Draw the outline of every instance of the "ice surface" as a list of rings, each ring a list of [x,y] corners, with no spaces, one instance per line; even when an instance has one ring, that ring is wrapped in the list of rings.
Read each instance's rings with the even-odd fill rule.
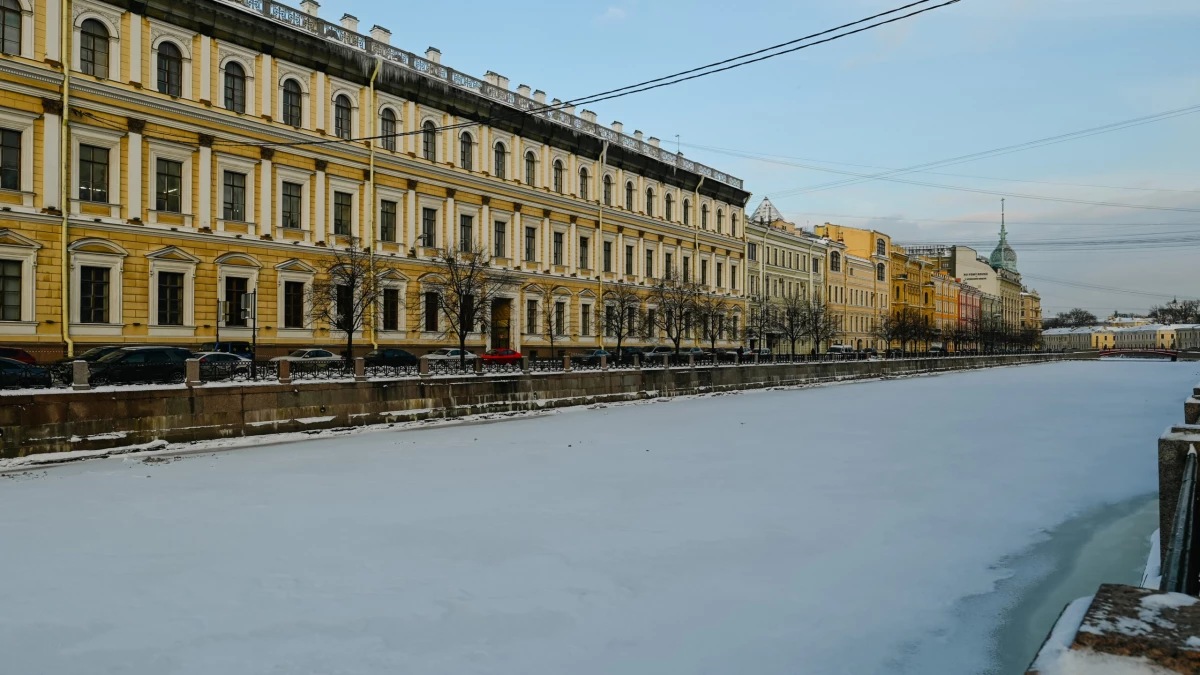
[[[952,609],[967,596],[988,593],[1006,573],[1004,561],[1042,538],[1047,529],[1091,508],[1155,490],[1155,438],[1181,414],[1180,403],[1197,378],[1193,363],[1064,363],[881,382],[583,409],[499,423],[360,434],[148,464],[132,459],[98,459],[0,483],[0,649],[8,673],[159,675],[367,673],[578,675],[977,673],[988,670],[987,625],[958,621]]]

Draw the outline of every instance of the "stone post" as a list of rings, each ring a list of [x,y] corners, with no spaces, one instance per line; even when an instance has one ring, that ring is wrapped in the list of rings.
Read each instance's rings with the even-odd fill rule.
[[[695,364],[694,353],[689,352],[688,359],[688,366],[691,370],[695,368]]]
[[[633,365],[635,370],[641,370],[641,354],[636,354],[636,352],[633,356]]]
[[[753,363],[754,365],[758,365],[760,359],[760,355],[758,351],[755,351],[753,355]]]
[[[522,372],[525,374],[529,374],[530,370],[529,365],[529,356],[522,356]]]
[[[354,378],[356,382],[364,382],[368,380],[365,372],[365,359],[362,357],[356,357],[354,360]]]
[[[572,369],[571,358],[569,355],[565,355],[561,358],[563,358],[563,368],[564,372],[571,372]]]
[[[279,362],[278,380],[280,384],[288,385],[292,383],[292,379],[290,371],[290,361],[284,360]]]
[[[474,373],[478,376],[483,376],[483,362],[481,358],[477,358],[472,360],[473,364]]]
[[[77,360],[72,362],[72,389],[78,391],[82,391],[90,389],[89,378],[90,373],[89,364],[85,361]]]
[[[736,367],[741,365],[741,356],[738,352],[733,352],[733,358],[734,366]]]
[[[423,356],[419,358],[419,377],[428,377],[430,374],[430,369],[429,360],[427,356]]]
[[[602,371],[608,371],[608,363],[606,354],[600,357],[600,367]]]
[[[194,387],[202,384],[200,377],[200,364],[199,359],[193,359],[186,359],[186,385],[189,387]]]

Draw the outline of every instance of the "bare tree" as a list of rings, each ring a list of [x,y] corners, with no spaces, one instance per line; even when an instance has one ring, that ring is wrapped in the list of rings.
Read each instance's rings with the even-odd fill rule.
[[[879,321],[873,335],[885,343],[885,350],[890,349],[893,342],[900,341],[902,344],[906,335],[906,327],[900,314],[889,314],[882,317]]]
[[[789,354],[796,355],[796,343],[801,341],[808,335],[807,316],[808,300],[798,293],[783,296],[778,302],[777,329],[785,340],[789,342]]]
[[[730,306],[727,300],[719,295],[704,293],[698,293],[694,303],[695,322],[704,330],[704,338],[710,343],[710,351],[716,352],[716,344],[724,328],[724,321],[730,310]]]
[[[814,352],[819,353],[823,342],[828,346],[836,337],[842,333],[841,318],[831,311],[826,301],[820,296],[804,300],[804,317],[803,321],[806,331],[807,337],[812,340]]]
[[[661,330],[673,344],[677,356],[680,351],[680,343],[694,324],[696,300],[699,295],[699,287],[693,280],[683,278],[677,274],[672,274],[658,280],[651,290],[651,298],[657,306],[653,327]]]
[[[642,310],[642,299],[631,286],[620,284],[611,287],[604,292],[603,301],[604,308],[601,318],[601,327],[605,335],[616,339],[616,357],[620,360],[622,347],[626,339],[644,330],[644,316]]]
[[[567,320],[565,312],[560,323],[553,292],[558,286],[549,282],[538,281],[528,284],[525,288],[526,292],[540,295],[543,299],[541,317],[538,323],[540,335],[549,343],[551,359],[555,356],[557,340],[566,336],[566,326]]]
[[[749,312],[744,331],[746,339],[757,339],[758,348],[765,348],[767,334],[776,329],[777,325],[778,312],[771,301],[764,296],[752,297],[748,304]]]
[[[440,316],[445,320],[446,333],[456,336],[460,350],[460,368],[466,370],[465,356],[466,342],[471,332],[485,332],[491,327],[493,303],[504,293],[516,287],[518,282],[515,273],[492,267],[487,252],[478,247],[466,251],[445,249],[435,261],[439,278],[425,285],[428,291],[426,302],[435,298]]]
[[[392,267],[373,255],[371,251],[361,247],[359,238],[349,238],[347,246],[343,249],[333,248],[329,251],[330,259],[322,277],[313,281],[308,292],[314,322],[327,324],[331,331],[342,333],[346,341],[345,358],[349,361],[353,359],[354,335],[368,325],[372,312],[377,311],[382,299],[384,290],[382,278]]]
[[[1200,301],[1194,300],[1182,300],[1174,299],[1164,305],[1152,307],[1148,314],[1149,318],[1159,323],[1166,324],[1179,324],[1200,323]]]

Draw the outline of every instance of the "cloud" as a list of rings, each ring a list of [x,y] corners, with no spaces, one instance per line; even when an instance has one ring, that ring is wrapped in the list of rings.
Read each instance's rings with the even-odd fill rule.
[[[611,5],[598,17],[602,21],[620,21],[625,19],[628,14],[624,8],[612,5]]]

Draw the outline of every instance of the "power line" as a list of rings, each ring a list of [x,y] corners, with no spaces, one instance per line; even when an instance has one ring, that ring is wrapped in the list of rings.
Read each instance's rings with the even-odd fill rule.
[[[794,216],[814,216],[871,220],[913,221],[961,224],[973,224],[996,225],[995,220],[981,220],[939,219],[911,216],[891,216],[840,214],[821,212],[788,212]],[[1123,223],[1092,223],[1045,221],[1015,221],[1010,218],[1007,222],[1008,226],[1017,225],[1031,225],[1077,227],[1121,227],[1172,226],[1200,225],[1198,221],[1186,222]]]
[[[919,1],[784,43],[705,66],[694,68],[671,75],[573,100],[523,111],[516,109],[504,115],[490,117],[485,121],[492,122],[513,116],[533,115],[541,112],[614,99],[715,74],[826,43],[900,21],[957,3],[962,0],[950,0],[816,41],[746,60],[747,57],[775,50],[780,47],[806,41],[819,36],[826,35],[922,4],[932,0]],[[433,131],[444,131],[476,126],[485,122],[473,121],[438,127],[387,134],[346,139],[342,138],[318,140],[248,143],[232,141],[217,141],[222,144],[267,147],[281,147],[358,142],[413,135]],[[711,69],[721,64],[730,64],[719,68]]]
[[[1114,287],[1060,279],[1035,275],[1024,274],[1022,278],[1088,290],[1121,293],[1156,298],[1163,298],[1186,297],[1172,294],[1155,293],[1141,290],[1129,289]]]

